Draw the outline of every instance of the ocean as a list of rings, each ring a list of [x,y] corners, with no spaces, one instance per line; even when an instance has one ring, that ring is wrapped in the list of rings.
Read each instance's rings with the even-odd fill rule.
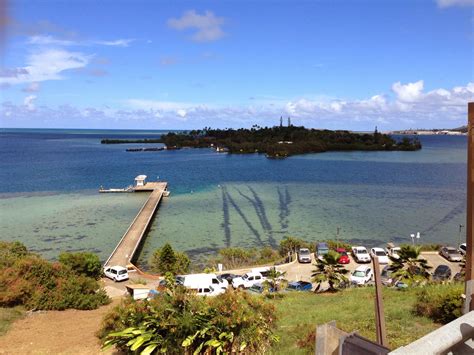
[[[101,138],[139,138],[158,137],[164,131],[56,130],[2,129],[0,134],[0,235],[2,240],[18,240],[48,259],[55,259],[61,251],[91,251],[106,259],[146,199],[146,193],[118,194],[98,194],[99,186],[119,188],[132,184],[135,176],[145,173],[151,181],[159,179],[169,182],[171,197],[163,200],[140,254],[138,263],[144,266],[152,252],[166,242],[196,259],[226,246],[257,247],[265,245],[277,246],[282,238],[289,235],[313,241],[336,237],[368,246],[384,246],[388,241],[411,243],[410,234],[420,232],[420,242],[458,244],[459,224],[465,224],[466,204],[466,152],[467,140],[465,136],[420,136],[424,148],[416,152],[334,152],[296,156],[281,160],[270,160],[259,154],[245,155],[219,154],[210,149],[188,149],[153,152],[125,152],[126,148],[144,146],[139,144],[115,145],[100,145]],[[464,228],[461,237],[466,237]]]

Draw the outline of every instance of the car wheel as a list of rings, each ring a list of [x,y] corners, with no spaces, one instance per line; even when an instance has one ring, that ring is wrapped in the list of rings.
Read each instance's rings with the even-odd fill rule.
[[[243,285],[240,285],[239,284],[238,289],[243,290],[244,288],[244,286]]]
[[[114,282],[118,282],[118,280],[115,276],[114,281]]]

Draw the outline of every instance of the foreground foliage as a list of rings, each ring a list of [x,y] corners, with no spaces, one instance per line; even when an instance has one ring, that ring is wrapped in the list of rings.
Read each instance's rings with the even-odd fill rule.
[[[180,274],[188,272],[190,265],[190,260],[187,254],[173,250],[173,249],[169,243],[167,243],[162,247],[155,251],[150,259],[149,264],[152,271],[159,273],[164,274],[169,272],[175,274]]]
[[[462,295],[464,291],[463,283],[451,283],[449,284],[431,284],[424,287],[419,291],[414,309],[415,314],[422,316],[426,316],[437,322],[445,324],[448,323],[462,315],[462,310],[463,300]]]
[[[78,274],[68,266],[57,262],[53,263],[45,260],[34,254],[28,252],[25,246],[17,242],[0,242],[1,257],[0,270],[0,307],[24,306],[28,309],[57,310],[62,310],[70,308],[81,309],[94,309],[111,301],[104,290],[100,288],[98,281],[93,278]]]
[[[69,267],[76,273],[84,276],[93,278],[97,280],[102,276],[102,265],[99,258],[96,254],[88,252],[80,252],[74,253],[64,252],[59,255],[59,262]]]
[[[427,260],[420,257],[421,247],[408,245],[402,245],[397,258],[390,256],[389,257],[392,263],[389,268],[393,273],[393,278],[398,281],[401,281],[410,285],[426,283],[430,276],[429,270],[432,268],[428,264]]]
[[[118,349],[131,353],[149,354],[153,352],[173,354],[192,353],[218,353],[223,352],[262,353],[278,338],[273,334],[274,324],[274,307],[261,299],[244,292],[230,290],[219,297],[207,298],[198,297],[181,287],[161,294],[150,301],[140,302],[129,300],[124,301],[106,316],[99,334],[103,342],[105,349],[115,345]]]

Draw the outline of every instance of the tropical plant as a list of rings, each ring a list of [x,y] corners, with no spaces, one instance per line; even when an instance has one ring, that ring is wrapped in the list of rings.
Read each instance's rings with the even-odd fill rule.
[[[137,302],[129,301],[114,309],[112,317],[108,315],[107,322],[107,332],[101,331],[104,349],[115,345],[119,350],[143,354],[159,353],[176,354],[247,353],[263,353],[278,337],[273,334],[274,324],[274,306],[244,292],[234,291],[227,292],[219,297],[203,298],[196,296],[184,288],[177,286],[172,293],[162,293],[149,302],[141,302],[142,306],[137,306]]]
[[[285,276],[286,272],[284,272],[278,271],[275,267],[271,267],[267,275],[267,279],[266,281],[272,293],[275,292],[279,291],[280,287],[280,283],[284,280],[281,279]]]
[[[323,282],[326,282],[330,285],[327,291],[331,292],[335,292],[342,288],[349,281],[345,275],[349,272],[342,265],[338,264],[338,260],[340,256],[337,252],[331,250],[321,258],[316,258],[316,269],[313,271],[312,276],[313,281],[318,283],[315,292],[319,291]]]
[[[388,268],[388,270],[392,271],[392,276],[395,281],[401,281],[408,284],[417,284],[426,282],[430,276],[429,270],[431,269],[426,259],[420,258],[421,249],[419,246],[403,245],[398,253],[398,258],[390,256],[389,257],[392,263]]]
[[[280,255],[285,256],[289,253],[287,252],[295,253],[301,248],[307,248],[313,251],[314,251],[314,249],[310,243],[299,238],[288,236],[287,236],[280,241],[279,247]]]

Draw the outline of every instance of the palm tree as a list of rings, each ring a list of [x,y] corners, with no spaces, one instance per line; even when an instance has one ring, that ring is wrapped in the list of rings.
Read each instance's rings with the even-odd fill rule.
[[[268,273],[266,282],[269,288],[271,293],[279,291],[279,287],[281,282],[283,281],[282,279],[286,272],[284,272],[278,271],[275,267],[271,267]]]
[[[339,254],[331,250],[321,259],[316,259],[316,270],[313,271],[312,278],[313,281],[319,283],[315,291],[315,292],[319,291],[320,287],[323,282],[327,282],[329,285],[328,292],[335,292],[339,290],[343,284],[347,283],[349,281],[345,275],[349,272],[342,265],[338,264]]]
[[[389,257],[392,263],[388,268],[388,270],[392,271],[393,278],[397,281],[402,281],[408,283],[418,283],[423,282],[429,279],[430,275],[429,271],[432,267],[428,265],[427,259],[420,258],[421,247],[419,247],[408,245],[403,245],[398,253],[398,258],[390,256]]]

